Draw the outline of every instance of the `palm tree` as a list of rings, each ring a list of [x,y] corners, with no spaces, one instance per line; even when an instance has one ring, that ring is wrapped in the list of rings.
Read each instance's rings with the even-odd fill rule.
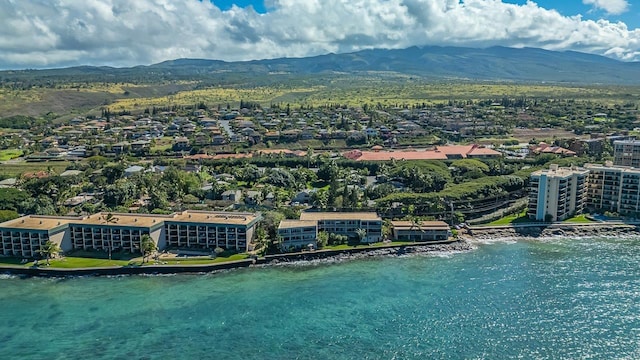
[[[152,239],[149,234],[144,234],[141,238],[140,250],[143,256],[143,263],[145,262],[145,258],[146,260],[150,254],[157,250],[157,247],[155,243]]]
[[[115,224],[120,219],[114,216],[112,213],[108,213],[105,217],[105,222],[108,224]],[[112,258],[112,243],[110,238],[109,237],[108,252],[108,257],[110,261]]]
[[[38,251],[40,255],[45,256],[47,265],[50,265],[50,258],[54,256],[60,252],[60,248],[58,244],[51,241],[52,240],[47,240],[40,248]]]
[[[358,237],[359,243],[362,243],[365,238],[366,238],[367,234],[367,233],[366,229],[360,228],[356,230],[356,233]]]

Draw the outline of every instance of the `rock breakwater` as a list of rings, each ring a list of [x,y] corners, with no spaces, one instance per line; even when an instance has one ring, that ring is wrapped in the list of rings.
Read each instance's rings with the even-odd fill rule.
[[[521,226],[479,227],[473,227],[468,230],[466,234],[469,239],[482,240],[486,240],[506,238],[542,238],[565,237],[601,237],[624,236],[640,236],[640,230],[636,225],[618,224],[596,224],[590,225],[552,224],[553,225]]]

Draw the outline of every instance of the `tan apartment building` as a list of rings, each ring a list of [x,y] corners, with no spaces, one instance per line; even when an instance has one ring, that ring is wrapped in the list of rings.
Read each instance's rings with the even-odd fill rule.
[[[278,234],[282,241],[280,248],[283,250],[288,250],[292,248],[299,249],[306,248],[310,243],[316,247],[318,231],[317,221],[291,220],[284,220],[280,222],[278,229]]]
[[[59,245],[64,252],[72,249],[68,229],[69,222],[83,219],[80,217],[64,217],[42,216],[31,215],[8,221],[0,224],[0,231],[1,255],[32,258],[38,256],[40,248],[43,245],[49,240]]]
[[[357,237],[357,229],[363,229],[367,232],[363,241],[369,243],[378,242],[382,240],[382,219],[376,212],[356,212],[352,213],[342,212],[303,212],[300,216],[300,220],[305,221],[313,221],[317,222],[317,227],[318,231],[324,231],[341,235],[345,235],[351,237]]]
[[[530,177],[530,186],[528,214],[529,218],[540,221],[558,221],[566,219],[576,214],[582,213],[584,207],[586,191],[586,183],[589,170],[581,168],[559,168],[556,164],[552,164],[548,170],[540,170],[532,173]]]
[[[243,252],[248,251],[256,225],[261,219],[260,214],[252,213],[224,212],[186,211],[167,215],[121,213],[101,213],[80,217],[62,217],[29,215],[0,224],[0,242],[2,246],[0,255],[24,257],[36,257],[40,248],[48,239],[60,246],[63,251],[78,249],[87,250],[140,252],[142,235],[149,235],[160,250],[169,247],[177,247],[213,250],[217,247]]]
[[[424,221],[417,223],[417,224],[411,221],[392,221],[392,233],[394,241],[413,241],[417,242],[440,241],[444,241],[448,239],[450,235],[450,227],[446,222],[440,221]]]

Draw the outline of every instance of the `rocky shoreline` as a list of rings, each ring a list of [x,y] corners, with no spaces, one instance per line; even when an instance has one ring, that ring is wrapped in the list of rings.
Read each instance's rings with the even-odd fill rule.
[[[597,224],[581,225],[559,224],[552,225],[526,226],[484,227],[472,227],[462,236],[470,240],[518,239],[516,238],[531,239],[549,238],[560,237],[595,237],[640,236],[640,229],[637,225],[617,224]]]
[[[17,275],[54,277],[79,276],[150,275],[189,273],[213,273],[241,268],[281,266],[310,266],[337,263],[361,259],[391,257],[448,254],[472,251],[485,241],[515,240],[522,239],[539,240],[563,237],[567,238],[590,237],[640,237],[640,229],[637,225],[619,224],[599,224],[562,224],[515,226],[473,227],[461,231],[459,239],[455,241],[442,243],[401,245],[376,248],[365,247],[340,250],[324,250],[291,254],[270,255],[263,258],[249,259],[226,263],[203,265],[156,265],[141,267],[123,267],[67,269],[0,267],[0,273]]]
[[[367,248],[365,249],[355,249],[347,251],[331,252],[311,252],[292,257],[275,257],[262,264],[258,264],[254,266],[287,266],[316,265],[331,263],[336,263],[360,259],[386,257],[393,257],[444,253],[445,254],[469,251],[476,249],[476,245],[466,239],[461,239],[453,242],[422,245],[412,245],[391,247],[376,249]]]

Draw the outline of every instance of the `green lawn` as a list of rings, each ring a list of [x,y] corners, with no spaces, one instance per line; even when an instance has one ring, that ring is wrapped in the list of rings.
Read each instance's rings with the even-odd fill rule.
[[[375,248],[389,246],[395,246],[412,245],[416,242],[406,242],[408,241],[403,242],[397,241],[399,242],[381,242],[373,243],[368,245],[364,244],[354,245],[345,244],[339,245],[328,245],[320,250],[343,250],[359,248]]]
[[[51,259],[49,267],[54,268],[66,268],[64,269],[77,268],[105,267],[114,266],[125,266],[131,263],[135,264],[137,263],[127,260],[112,260],[96,258],[74,257],[63,257],[56,259]],[[11,258],[0,258],[0,265],[20,265],[26,267],[31,267],[35,264],[33,260],[23,264],[21,262],[22,258],[9,257]],[[46,260],[39,260],[39,267],[46,267]]]
[[[515,224],[519,223],[523,223],[532,222],[527,216],[525,208],[522,212],[506,216],[502,218],[493,221],[483,225],[490,226],[503,226]]]
[[[158,265],[151,260],[142,264],[142,257],[123,256],[119,257],[114,253],[114,258],[110,260],[101,254],[95,253],[89,253],[94,257],[82,257],[77,253],[73,254],[77,256],[67,256],[57,259],[50,259],[50,266],[46,266],[45,260],[39,260],[39,266],[44,268],[48,267],[65,269],[84,268],[107,267],[138,266]],[[245,253],[241,254],[234,254],[228,257],[220,256],[214,259],[207,258],[175,259],[162,261],[163,265],[201,265],[214,264],[247,259],[249,255]],[[15,265],[27,267],[32,267],[35,261],[30,261],[26,263],[21,263],[22,259],[14,257],[0,257],[0,265]]]
[[[181,259],[161,260],[162,264],[171,265],[202,265],[222,263],[227,262],[247,259],[249,255],[245,253],[231,255],[227,257],[219,256],[214,259],[208,258],[196,258],[188,259],[190,258]],[[151,261],[148,265],[155,265]]]
[[[0,150],[0,161],[5,161],[20,157],[25,153],[21,150],[17,149],[8,149],[4,150]]]
[[[2,164],[0,167],[0,175],[15,177],[27,172],[47,171],[50,168],[55,174],[59,174],[65,171],[65,170],[71,163],[67,161],[52,161],[48,162],[23,162],[11,164]]]
[[[590,223],[594,221],[589,219],[585,216],[587,215],[581,214],[583,215],[578,215],[568,219],[567,219],[562,222],[569,223]]]

